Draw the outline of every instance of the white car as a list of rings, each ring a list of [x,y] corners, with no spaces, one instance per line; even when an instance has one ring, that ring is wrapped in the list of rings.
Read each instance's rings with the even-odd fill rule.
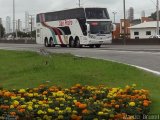
[[[153,35],[148,38],[160,38],[160,35]]]

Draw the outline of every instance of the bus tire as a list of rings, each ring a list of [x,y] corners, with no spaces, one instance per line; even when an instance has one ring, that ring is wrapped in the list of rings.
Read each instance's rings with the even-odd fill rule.
[[[71,38],[69,41],[69,47],[73,48],[74,46],[75,48],[75,43],[73,39]]]
[[[95,46],[96,48],[100,48],[101,46],[101,44],[96,44]]]
[[[80,40],[77,38],[75,42],[75,44],[77,48],[81,48],[83,46],[80,44]]]
[[[50,44],[48,42],[48,38],[45,38],[44,43],[45,47],[50,47]]]
[[[55,47],[55,45],[53,41],[53,38],[50,38],[50,45],[51,47]]]
[[[89,45],[90,48],[94,48],[94,45]]]

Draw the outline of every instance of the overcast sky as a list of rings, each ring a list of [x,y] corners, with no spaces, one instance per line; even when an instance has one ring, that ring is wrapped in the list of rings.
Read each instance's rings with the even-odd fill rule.
[[[78,7],[78,0],[15,0],[16,12],[16,19],[20,19],[24,22],[25,15],[25,11],[28,11],[31,15],[35,15],[38,13],[46,12],[50,11],[54,11],[63,9],[72,8]],[[110,17],[113,21],[113,16],[112,12],[115,11],[117,12],[116,16],[116,20],[118,23],[119,19],[123,18],[123,0],[81,0],[82,7],[83,6],[89,6],[106,7],[108,10],[110,14]],[[141,14],[141,11],[144,10],[147,16],[149,15],[156,10],[156,0],[126,0],[126,11],[129,7],[133,7],[135,15],[134,13],[135,18],[140,18]],[[2,18],[4,23],[6,16],[10,16],[12,19],[13,9],[13,0],[0,0],[0,18]]]

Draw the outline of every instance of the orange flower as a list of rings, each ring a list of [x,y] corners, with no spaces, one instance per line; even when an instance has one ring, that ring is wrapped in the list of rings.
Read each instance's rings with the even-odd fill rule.
[[[25,109],[19,109],[18,111],[22,113],[25,112]]]
[[[84,114],[88,114],[90,112],[86,109],[85,109],[81,112]]]
[[[80,103],[79,108],[84,109],[88,106],[85,104],[81,104]]]
[[[82,103],[78,102],[75,102],[75,106],[79,107],[78,106]]]
[[[77,120],[78,116],[74,114],[72,116],[71,114],[71,119],[73,120]]]
[[[119,108],[119,107],[118,103],[116,106],[115,104],[115,108]]]
[[[6,92],[5,91],[4,96],[8,97],[12,95],[11,94],[10,92]]]
[[[45,95],[49,92],[45,91],[44,90],[43,95]]]
[[[16,112],[10,112],[10,115],[15,116],[16,114]]]

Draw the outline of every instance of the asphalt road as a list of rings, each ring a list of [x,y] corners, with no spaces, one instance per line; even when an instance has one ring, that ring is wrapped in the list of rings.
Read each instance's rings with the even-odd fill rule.
[[[100,59],[110,60],[122,63],[133,65],[143,68],[160,75],[160,46],[158,45],[150,45],[152,46],[146,45],[110,45],[102,46],[102,48],[63,48],[59,47],[51,48],[46,48],[42,46],[44,45],[28,44],[0,44],[0,49],[15,50],[23,50],[40,51],[40,49],[44,49],[50,52],[63,53],[69,53],[80,56],[90,57]]]

